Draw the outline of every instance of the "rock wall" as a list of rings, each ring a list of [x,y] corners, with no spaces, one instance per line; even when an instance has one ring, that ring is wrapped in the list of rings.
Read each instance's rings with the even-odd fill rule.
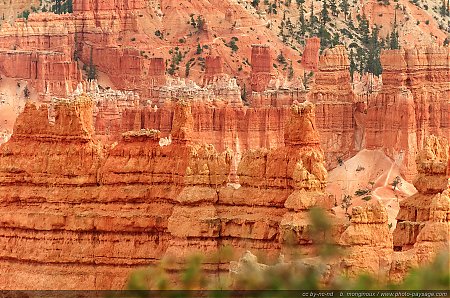
[[[252,67],[251,80],[251,85],[252,91],[257,92],[261,92],[266,90],[272,77],[271,78],[272,64],[272,57],[269,46],[265,45],[252,45],[251,63]]]
[[[318,70],[319,66],[319,58],[320,42],[320,38],[316,37],[311,37],[313,38],[307,38],[306,40],[306,44],[302,57],[302,64],[305,69],[316,72]]]
[[[18,19],[11,25],[7,22],[3,22],[0,32],[0,74],[7,77],[29,81],[36,90],[41,100],[49,101],[52,96],[65,97],[73,93],[77,85],[82,79],[81,71],[73,60],[74,46],[74,27],[68,16],[56,16],[50,12],[40,14],[31,14],[26,22],[22,19]],[[62,22],[67,25],[61,26]]]
[[[221,56],[215,56],[209,55],[206,57],[205,64],[205,72],[203,80],[203,85],[207,85],[215,81],[219,77],[223,75],[224,74],[223,65],[223,60]]]
[[[165,62],[163,58],[150,58],[149,69],[148,74],[149,80],[148,84],[149,83],[151,87],[160,87],[165,85],[166,83],[165,66]]]
[[[313,106],[309,103],[293,106],[289,113],[285,141],[286,145],[273,150],[245,151],[236,171],[240,184],[227,184],[233,169],[233,154],[229,149],[219,153],[213,146],[194,143],[195,123],[191,106],[183,101],[174,106],[171,142],[162,145],[160,132],[155,130],[141,130],[124,133],[121,141],[109,149],[93,139],[92,102],[89,98],[81,97],[75,100],[58,102],[52,114],[44,104],[39,109],[33,104],[28,104],[24,112],[18,117],[13,137],[0,147],[0,243],[3,248],[0,254],[2,289],[122,289],[131,270],[154,264],[165,256],[176,256],[176,261],[170,269],[177,271],[182,267],[186,256],[198,250],[206,254],[214,252],[222,245],[232,245],[239,253],[247,249],[274,254],[280,250],[288,232],[296,234],[300,243],[311,244],[305,210],[317,204],[331,209],[331,202],[323,192],[326,180],[326,172],[315,126]],[[205,264],[205,269],[217,272],[217,263]]]
[[[268,106],[279,107],[288,106],[295,102],[303,102],[307,100],[308,96],[307,91],[303,87],[302,82],[297,82],[291,86],[284,88],[275,87],[274,89],[270,89],[260,92],[253,92],[252,94],[251,107],[261,107]]]
[[[288,113],[288,108],[284,108],[266,107],[257,109],[255,108],[222,106],[216,107],[203,103],[192,103],[192,111],[194,122],[193,140],[199,143],[213,144],[217,150],[222,151],[229,148],[236,152],[249,149],[266,148],[275,148],[284,144],[284,140],[283,136],[284,126]],[[173,128],[174,107],[175,103],[168,102],[160,108],[147,107],[145,108],[129,109],[124,112],[121,131],[133,130],[137,128],[160,130],[163,137],[168,137]]]
[[[80,52],[80,56],[83,61],[94,61],[95,65],[97,69],[106,73],[114,85],[116,89],[123,90],[141,90],[141,86],[146,80],[146,75],[144,75],[144,71],[158,62],[152,61],[149,66],[145,67],[144,57],[140,55],[139,49],[131,48],[125,48],[113,45],[109,46],[99,46],[87,42],[83,44]],[[157,76],[159,82],[161,76]]]
[[[367,149],[383,148],[388,156],[398,161],[402,166],[402,174],[409,180],[413,179],[417,173],[415,157],[418,152],[423,146],[425,138],[430,135],[446,136],[450,135],[449,128],[450,113],[449,108],[450,86],[448,82],[450,68],[449,47],[432,46],[427,48],[415,48],[407,50],[387,50],[382,52],[381,61],[384,70],[383,75],[383,88],[377,96],[369,100],[368,107],[366,130],[366,145]]]
[[[74,2],[73,10],[74,8],[74,13],[91,12],[119,11],[124,11],[142,9],[146,7],[146,4],[144,0],[115,0],[111,1],[101,0],[79,0]]]
[[[2,22],[0,33],[0,48],[12,50],[35,50],[57,52],[62,52],[70,56],[73,54],[74,44],[74,34],[75,28],[70,15],[56,15],[52,13],[38,13],[40,14],[31,13],[27,20],[21,19],[16,20],[11,24],[8,22]]]
[[[393,234],[395,252],[393,256],[393,262],[390,271],[390,277],[394,280],[400,280],[409,269],[429,263],[440,253],[449,253],[449,237],[450,221],[448,215],[450,211],[450,182],[447,163],[450,158],[448,140],[429,135],[425,141],[424,147],[419,154],[417,160],[419,175],[415,183],[418,193],[400,202],[400,210],[397,216],[398,222]]]
[[[359,275],[363,272],[382,279],[389,275],[389,271],[392,260],[392,236],[388,226],[388,216],[385,208],[377,201],[365,203],[365,205],[352,208],[351,220],[351,224],[340,237],[339,244],[347,249],[345,256],[343,257],[340,265],[342,272],[351,277],[355,277]]]
[[[41,100],[49,100],[51,96],[67,97],[75,91],[77,85],[82,79],[81,71],[78,67],[77,63],[63,53],[55,52],[31,51],[7,50],[0,50],[0,74],[12,78],[24,80],[28,80],[38,93]]]
[[[337,46],[336,48],[330,49],[326,49],[320,57],[319,70],[315,76],[315,84],[310,93],[310,100],[316,104],[317,114],[317,124],[321,137],[321,144],[326,154],[327,163],[331,168],[337,165],[339,159],[344,160],[351,157],[357,150],[362,149],[361,140],[355,139],[354,108],[355,97],[351,87],[351,81],[349,71],[349,62],[346,49],[342,46]]]
[[[414,184],[418,191],[418,193],[400,202],[400,210],[397,216],[397,226],[394,232],[394,247],[398,250],[406,250],[410,249],[416,244],[418,236],[425,225],[427,221],[432,221],[433,205],[435,200],[439,201],[444,194],[441,194],[447,189],[449,176],[447,174],[447,167],[449,156],[448,154],[449,146],[447,139],[430,136],[426,138],[424,149],[418,154],[417,161],[419,175]]]

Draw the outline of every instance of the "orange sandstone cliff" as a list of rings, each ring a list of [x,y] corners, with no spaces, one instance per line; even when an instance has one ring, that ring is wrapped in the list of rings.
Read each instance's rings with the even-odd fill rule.
[[[219,154],[214,146],[193,143],[194,121],[191,106],[183,101],[174,106],[171,142],[163,142],[157,130],[140,130],[124,133],[120,142],[110,149],[93,140],[92,101],[83,95],[75,100],[57,102],[51,114],[45,105],[38,108],[29,103],[17,120],[14,136],[0,148],[0,182],[2,207],[0,212],[2,253],[0,257],[2,288],[41,289],[47,288],[94,289],[122,288],[130,271],[141,266],[154,264],[165,256],[175,256],[178,264],[182,265],[186,256],[197,251],[205,253],[216,251],[222,245],[232,245],[239,251],[246,249],[274,254],[281,250],[286,235],[294,233],[300,243],[310,244],[305,211],[316,205],[331,209],[329,198],[323,192],[326,180],[326,171],[315,125],[314,108],[310,103],[295,105],[290,109],[285,137],[286,145],[273,150],[244,151],[236,172],[240,184],[230,177],[234,156],[228,149]],[[206,265],[206,269],[217,270],[217,265]]]
[[[448,160],[450,160],[448,143],[447,139],[431,136],[426,138],[424,147],[419,154],[417,160],[419,175],[415,183],[418,193],[406,199],[400,203],[400,210],[397,216],[398,222],[393,234],[394,240],[393,244],[395,252],[393,256],[393,262],[390,271],[391,279],[398,280],[402,278],[404,272],[414,267],[421,266],[430,262],[439,253],[449,253],[449,234],[450,222],[449,218],[450,202],[450,185]]]
[[[423,147],[425,138],[432,134],[446,137],[450,136],[449,125],[450,86],[447,81],[450,76],[449,57],[449,47],[430,46],[426,48],[415,48],[407,50],[387,50],[381,53],[381,62],[384,70],[383,75],[383,87],[378,95],[369,99],[368,103],[367,118],[365,126],[366,142],[366,148],[370,149],[381,148],[392,158],[402,164],[402,173],[409,180],[413,179],[417,173],[415,158],[419,150]]]
[[[317,105],[317,123],[321,138],[321,144],[326,154],[327,163],[335,167],[338,163],[338,159],[344,160],[352,156],[355,152],[355,129],[353,113],[355,97],[351,87],[351,81],[349,71],[349,62],[346,49],[342,46],[337,46],[336,48],[330,49],[326,49],[320,57],[319,66],[319,70],[316,74],[315,79],[315,85],[312,89],[310,95],[311,101]]]

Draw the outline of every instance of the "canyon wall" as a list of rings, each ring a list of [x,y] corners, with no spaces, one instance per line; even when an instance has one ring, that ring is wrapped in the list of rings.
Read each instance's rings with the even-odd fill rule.
[[[310,207],[318,205],[330,210],[332,202],[324,192],[326,173],[323,156],[314,122],[314,107],[309,103],[294,105],[290,110],[284,140],[287,145],[271,150],[265,149],[245,151],[237,168],[230,149],[220,153],[211,145],[194,143],[195,123],[191,106],[182,100],[174,106],[170,142],[161,143],[161,133],[156,130],[141,130],[124,133],[120,142],[110,148],[93,140],[92,101],[83,96],[74,100],[57,102],[51,114],[45,104],[38,108],[30,102],[17,120],[12,138],[0,147],[0,223],[0,242],[3,249],[0,256],[2,289],[119,289],[124,287],[127,276],[133,269],[154,264],[166,256],[173,256],[176,260],[171,269],[176,271],[181,269],[187,256],[194,252],[213,253],[221,246],[231,245],[240,253],[247,249],[272,255],[278,253],[289,235],[294,235],[299,243],[311,245],[306,212]],[[205,263],[205,269],[216,272],[223,263]],[[238,177],[230,177],[234,170]]]
[[[241,141],[243,148],[274,147],[284,144],[282,138],[274,136],[275,131],[283,135],[284,113],[274,116],[272,111],[268,117],[264,106],[272,106],[281,109],[294,103],[309,100],[316,104],[317,124],[326,158],[327,168],[332,168],[361,149],[384,149],[387,155],[402,164],[402,174],[410,181],[417,173],[414,157],[422,147],[425,137],[431,134],[443,136],[450,135],[449,70],[449,47],[434,46],[394,51],[384,51],[381,58],[384,70],[382,89],[365,98],[352,92],[348,71],[349,63],[344,47],[329,48],[318,58],[318,38],[308,39],[303,56],[303,61],[309,68],[317,70],[309,83],[296,79],[290,81],[280,77],[272,78],[273,60],[271,49],[267,46],[253,44],[251,55],[252,71],[250,75],[251,89],[250,104],[259,122],[248,120],[251,125],[256,124],[256,128],[249,128],[249,133],[257,132],[256,141],[248,140],[246,134],[239,131],[247,129],[215,121],[216,130],[223,130],[219,126],[238,130],[219,134],[227,139],[222,145],[212,133],[206,142],[215,144],[220,150],[228,146],[235,150]],[[66,97],[77,91],[78,83],[83,80],[80,69],[82,64],[75,62],[73,58],[80,58],[88,69],[91,59],[102,78],[106,76],[111,80],[111,88],[136,92],[141,96],[140,104],[142,111],[125,114],[111,102],[99,107],[98,135],[112,134],[113,138],[134,127],[149,128],[156,126],[145,123],[146,105],[162,107],[168,99],[175,98],[197,101],[205,101],[221,110],[228,106],[237,107],[237,114],[242,108],[241,92],[236,80],[224,73],[223,58],[214,50],[205,60],[205,71],[201,87],[188,80],[169,78],[165,76],[165,60],[161,58],[149,58],[131,42],[124,42],[124,38],[142,37],[137,27],[140,14],[147,4],[143,1],[121,1],[110,2],[100,1],[75,1],[73,14],[59,15],[48,13],[31,14],[27,21],[19,19],[11,25],[7,22],[3,23],[0,35],[0,72],[3,76],[29,81],[41,100],[49,102],[53,96]],[[214,126],[199,124],[199,130]],[[209,134],[204,130],[197,139]],[[162,133],[167,133],[171,129],[165,128]],[[109,117],[115,121],[105,121]]]
[[[266,148],[275,148],[284,144],[284,139],[283,135],[284,127],[284,123],[288,114],[288,108],[262,107],[264,108],[231,107],[227,106],[219,107],[212,106],[205,103],[200,102],[192,104],[192,111],[194,122],[192,137],[195,142],[213,144],[217,150],[222,151],[229,147],[235,152],[249,149]],[[121,130],[124,131],[136,129],[159,129],[164,137],[168,137],[173,128],[173,120],[175,102],[166,102],[166,104],[160,108],[149,107],[143,108],[129,109],[124,112]]]
[[[425,138],[432,134],[446,137],[450,135],[449,125],[450,113],[450,86],[448,80],[450,76],[450,68],[449,47],[430,46],[426,48],[414,48],[406,50],[387,50],[382,52],[381,61],[383,68],[383,87],[378,96],[371,98],[368,103],[367,121],[365,129],[366,137],[366,145],[367,149],[383,148],[386,154],[401,164],[402,168],[402,174],[409,180],[413,179],[417,173],[415,158],[418,152],[423,146]]]
[[[419,153],[417,157],[417,163],[419,175],[414,184],[418,193],[404,200],[400,204],[400,210],[397,216],[397,226],[394,232],[394,246],[396,250],[403,251],[413,248],[417,243],[419,235],[427,222],[433,221],[432,213],[437,212],[436,208],[441,208],[444,213],[448,211],[449,202],[448,197],[449,177],[447,173],[449,154],[448,156],[449,145],[447,139],[434,136],[430,136],[426,138],[424,148]],[[435,204],[440,204],[440,207]]]
[[[114,11],[118,11],[125,12],[129,10],[133,10],[142,9],[146,7],[145,1],[141,0],[115,0],[111,1],[97,0],[79,0],[74,2],[73,10],[74,8],[74,13],[87,12],[97,12]]]
[[[344,160],[349,158],[362,148],[362,139],[355,139],[354,108],[355,97],[351,87],[351,81],[349,71],[349,62],[346,49],[342,46],[337,46],[336,48],[330,49],[326,49],[320,57],[319,70],[315,76],[315,84],[309,95],[311,101],[316,104],[317,110],[317,124],[321,137],[321,143],[322,147],[326,153],[326,159],[329,166],[333,167],[337,165],[339,160]]]
[[[203,84],[204,86],[209,84],[217,80],[217,78],[223,75],[224,74],[223,65],[223,60],[221,56],[215,55],[209,55],[206,57],[205,64],[205,72],[203,80]]]
[[[91,60],[95,65],[97,71],[101,71],[106,73],[116,89],[121,90],[136,91],[144,89],[143,86],[146,76],[148,70],[150,70],[151,64],[143,61],[145,60],[138,49],[130,47],[128,48],[120,47],[116,45],[100,45],[87,41],[81,44],[80,53],[81,60],[88,64]]]
[[[252,91],[257,92],[261,92],[267,89],[269,83],[272,78],[271,74],[273,65],[272,56],[269,46],[265,45],[252,45],[251,62],[252,67],[251,80],[251,87]]]
[[[311,37],[313,38],[307,38],[306,41],[306,45],[302,55],[302,65],[303,65],[305,69],[316,72],[318,70],[319,66],[319,58],[320,42],[320,38],[316,37]]]
[[[73,33],[74,27],[68,16],[56,16],[50,13],[31,14],[26,22],[22,19],[18,19],[11,26],[8,22],[3,23],[0,32],[0,75],[12,78],[29,81],[31,87],[35,88],[41,100],[48,101],[54,96],[66,97],[73,93],[77,85],[82,79],[81,71],[73,60],[73,52],[75,43]],[[66,26],[60,25],[67,22]]]
[[[425,265],[434,259],[438,253],[449,253],[449,240],[450,219],[448,215],[450,210],[450,183],[449,166],[450,158],[448,141],[444,138],[439,138],[435,136],[430,136],[425,139],[424,146],[417,158],[418,177],[414,184],[417,189],[418,193],[400,202],[400,208],[397,218],[397,225],[393,234],[394,255],[390,273],[391,279],[400,281],[405,271],[412,268]]]

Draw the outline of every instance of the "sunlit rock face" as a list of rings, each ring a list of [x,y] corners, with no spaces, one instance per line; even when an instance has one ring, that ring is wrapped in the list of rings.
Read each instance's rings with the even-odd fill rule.
[[[212,145],[196,143],[193,108],[189,102],[181,101],[174,105],[170,139],[161,139],[161,131],[144,129],[124,133],[121,140],[111,147],[94,140],[93,102],[89,97],[81,96],[74,99],[55,102],[50,113],[46,104],[39,107],[29,103],[17,120],[12,138],[0,147],[0,220],[3,224],[0,230],[0,241],[3,245],[0,275],[4,281],[2,288],[40,289],[61,288],[103,289],[122,288],[131,270],[140,266],[155,264],[165,256],[174,257],[177,265],[172,269],[179,270],[184,266],[185,257],[197,252],[205,254],[214,253],[221,245],[233,245],[238,253],[248,249],[276,256],[288,238],[293,238],[300,244],[310,245],[311,241],[308,229],[307,211],[315,205],[331,210],[332,202],[324,192],[327,174],[315,124],[314,106],[310,103],[293,105],[288,112],[284,141],[286,145],[273,149],[244,150],[237,165],[232,150],[217,151]],[[19,239],[12,235],[23,235]]]
[[[433,135],[448,137],[450,135],[449,126],[450,113],[449,106],[450,86],[448,82],[450,68],[448,47],[431,46],[426,48],[415,48],[404,50],[387,50],[382,52],[381,61],[383,68],[383,86],[378,96],[369,100],[368,104],[366,130],[366,145],[368,149],[383,148],[388,156],[400,162],[402,166],[402,173],[408,180],[413,180],[418,172],[415,159],[416,155],[424,147],[426,136]]]

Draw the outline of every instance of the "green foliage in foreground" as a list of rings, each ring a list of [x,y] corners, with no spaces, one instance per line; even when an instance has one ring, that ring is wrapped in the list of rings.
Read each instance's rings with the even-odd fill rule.
[[[249,268],[248,273],[236,278],[232,285],[226,275],[222,277],[222,283],[226,280],[225,285],[214,281],[214,277],[209,278],[201,268],[201,258],[197,256],[191,258],[184,272],[182,272],[179,280],[174,283],[170,281],[168,273],[160,267],[134,272],[130,277],[128,284],[128,290],[135,290],[139,291],[150,290],[197,290],[201,289],[216,290],[340,290],[448,290],[450,277],[448,268],[449,260],[448,255],[441,254],[428,266],[412,270],[407,276],[403,282],[398,284],[382,282],[375,277],[363,274],[353,280],[343,276],[326,285],[321,282],[321,270],[315,267],[283,266],[273,266],[262,272],[256,273]],[[287,297],[290,295],[282,292],[278,293],[270,292],[270,297]],[[211,291],[212,297],[218,294]],[[140,297],[138,292],[135,297]],[[143,297],[147,297],[144,291]]]
[[[127,289],[136,291],[134,297],[150,297],[148,292],[138,292],[145,290],[262,290],[268,291],[273,290],[448,290],[450,278],[449,271],[449,258],[448,253],[441,254],[428,266],[412,270],[402,282],[398,284],[384,281],[376,277],[364,274],[351,279],[343,275],[335,276],[326,282],[324,276],[332,270],[327,264],[328,261],[343,253],[340,248],[332,244],[329,236],[331,227],[326,215],[319,209],[313,208],[310,213],[311,235],[314,240],[319,261],[313,266],[309,266],[302,263],[300,257],[298,262],[282,263],[269,267],[265,270],[258,270],[258,265],[250,262],[243,267],[238,275],[231,276],[227,273],[208,273],[204,271],[203,262],[209,265],[217,263],[217,270],[220,263],[225,264],[234,259],[232,249],[224,248],[218,251],[216,255],[209,258],[203,258],[199,256],[192,256],[187,263],[185,270],[176,278],[173,273],[169,276],[168,271],[164,268],[175,268],[170,261],[163,260],[159,266],[135,272],[129,277]],[[289,297],[293,293],[281,292],[260,293],[257,297]],[[226,297],[230,293],[211,292],[205,292],[206,297]]]

